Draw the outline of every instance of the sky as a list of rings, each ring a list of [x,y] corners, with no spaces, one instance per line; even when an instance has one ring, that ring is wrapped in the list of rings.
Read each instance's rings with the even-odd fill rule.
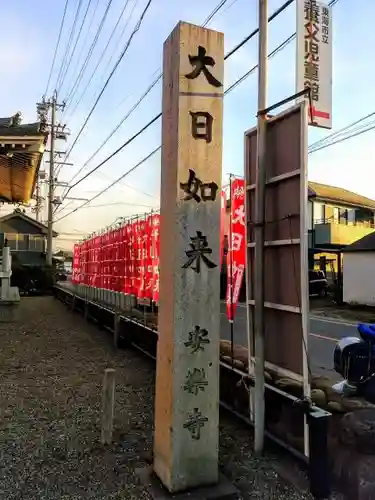
[[[64,166],[59,173],[59,181],[68,182],[72,179],[161,72],[163,43],[179,20],[201,25],[217,4],[219,0],[153,0],[141,26],[135,36],[68,159],[74,166]],[[15,0],[2,6],[2,29],[0,33],[0,64],[3,76],[0,80],[1,106],[0,116],[10,116],[18,111],[22,111],[24,123],[36,121],[36,104],[45,92],[66,0]],[[66,100],[66,109],[58,114],[58,118],[71,132],[67,142],[58,141],[58,150],[67,151],[77,135],[146,5],[148,0],[128,0],[124,15],[120,17],[127,0],[112,0],[105,22],[83,76],[71,98],[72,89],[94,38],[109,0],[91,0],[88,16],[75,51],[68,59],[67,72],[58,94],[59,101]],[[375,14],[375,1],[340,0],[333,8],[333,86],[332,131],[309,127],[309,145],[375,110],[372,97],[375,72],[371,51],[375,44],[375,33],[372,20]],[[160,172],[160,152],[86,207],[58,221],[83,201],[71,201],[68,207],[57,212],[55,229],[60,233],[60,246],[70,246],[74,240],[110,224],[118,217],[146,212],[159,206]],[[375,131],[370,132],[309,155],[308,172],[309,180],[339,186],[375,199],[375,183],[371,182],[374,159],[373,146]],[[223,180],[230,174],[243,175],[243,132],[256,125],[257,89],[257,71],[224,98]],[[89,199],[132,167],[161,143],[161,120],[158,120],[119,154],[69,193],[70,197]],[[209,28],[224,32],[226,53],[256,28],[258,20],[258,0],[229,0],[210,23]],[[78,179],[97,165],[161,111],[161,85],[160,81],[102,149],[74,180]],[[269,106],[295,93],[295,41],[269,60],[268,100]],[[257,63],[258,40],[256,36],[226,61],[224,86],[228,87]],[[296,30],[295,2],[269,24],[269,53]],[[47,97],[51,94],[56,84],[72,24],[79,0],[69,0],[65,24]],[[81,24],[89,0],[83,0],[77,23],[77,31]],[[282,5],[284,0],[269,0],[269,15]],[[118,26],[106,50],[106,45],[119,18]],[[56,194],[63,194],[60,186]]]

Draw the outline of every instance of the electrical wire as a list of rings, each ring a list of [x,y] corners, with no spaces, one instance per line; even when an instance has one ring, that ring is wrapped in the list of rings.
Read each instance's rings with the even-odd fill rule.
[[[142,13],[136,25],[127,42],[125,47],[117,61],[99,94],[94,103],[89,113],[79,131],[75,139],[69,149],[65,158],[65,162],[68,159],[73,149],[77,143],[94,111],[111,80],[127,51],[135,35],[139,30],[141,26],[145,16],[148,10],[151,5],[153,0],[148,0],[147,4]]]
[[[88,28],[85,37],[84,41],[83,41],[79,57],[77,59],[77,68],[80,67],[81,63],[85,50],[87,42],[88,42],[91,31],[90,29],[93,24],[100,0],[96,0],[96,2],[91,15],[91,18],[88,24]],[[64,111],[65,113],[68,106],[66,106]]]
[[[63,58],[59,73],[56,81],[55,88],[56,92],[60,88],[60,84],[61,78],[67,64],[69,65],[68,57],[73,39],[77,22],[78,20],[79,13],[82,5],[82,0],[79,0],[74,18],[73,24],[71,29],[66,48]]]
[[[134,206],[147,208],[151,209],[155,209],[159,207],[143,204],[138,203],[120,202],[112,202],[114,203],[110,203],[95,205],[93,205],[82,207],[83,209],[88,208],[100,208],[112,206],[118,206],[122,205],[129,206],[135,207]],[[63,210],[67,208],[66,206]]]
[[[88,177],[104,164],[115,156],[131,142],[140,135],[150,126],[158,120],[163,115],[160,113],[156,116],[140,130],[102,162],[71,186],[69,188],[64,198],[71,190]],[[152,153],[142,160],[136,165],[122,175],[99,193],[89,200],[65,215],[56,220],[57,222],[82,208],[95,199],[100,196],[140,166],[154,154],[161,149],[161,145],[152,152]],[[237,85],[237,81],[224,92],[224,96],[231,92]],[[247,78],[258,67],[256,66],[249,72],[247,72]],[[278,47],[269,55],[276,54]],[[238,80],[242,82],[246,79],[242,77]],[[284,41],[279,47],[285,43]]]
[[[82,65],[78,75],[68,96],[69,100],[72,101],[72,92],[74,93],[77,89],[83,77],[88,65],[90,61],[98,41],[106,20],[112,4],[114,0],[109,0],[107,4],[103,15],[94,37],[87,54],[85,59]]]
[[[70,67],[71,63],[73,60],[76,49],[82,33],[83,27],[86,21],[88,12],[91,4],[92,0],[88,0],[88,1],[84,15],[82,19],[80,27],[71,53],[69,58],[70,64],[67,65],[64,74],[61,79],[60,87],[60,91],[61,90],[63,86]]]
[[[84,164],[73,176],[69,182],[70,185],[74,180],[94,158],[107,143],[110,139],[117,131],[121,126],[139,105],[143,100],[151,91],[160,80],[162,76],[162,72],[151,84],[141,98],[137,101],[120,122],[105,140],[99,147],[90,157]],[[227,0],[222,0],[215,8],[204,22],[202,26],[206,26],[227,2]],[[68,189],[64,194],[62,198],[63,202],[69,191],[69,187]],[[57,209],[53,212],[55,213],[59,210]],[[136,4],[134,4],[133,9],[134,10]],[[127,23],[123,31],[124,33]],[[133,11],[132,11],[130,15],[131,16]],[[70,204],[68,202],[68,207]],[[77,104],[75,108],[76,110]]]
[[[116,155],[136,138],[146,130],[162,116],[162,113],[159,113],[140,130],[129,139],[121,146],[102,162],[71,186],[69,188],[65,196],[66,197],[69,191],[86,179],[99,168]],[[89,203],[108,190],[133,171],[140,166],[161,148],[160,146],[153,151],[153,152],[108,186],[97,195],[62,217],[65,218]],[[224,96],[228,94],[248,77],[257,69],[258,65],[256,65],[236,81],[224,92]],[[273,57],[295,38],[296,34],[294,33],[285,40],[270,53],[267,57]],[[232,55],[243,46],[243,41],[234,49],[224,57],[226,59]],[[294,0],[288,0],[285,4],[278,9],[279,13],[290,4]],[[331,6],[337,3],[339,0],[332,0],[329,5]],[[258,30],[254,30],[252,37],[258,32]],[[275,13],[270,17],[275,18]],[[251,38],[247,37],[245,38],[248,40]],[[56,222],[62,219],[60,218]]]
[[[71,114],[73,115],[78,106],[92,81],[93,78],[107,51],[110,44],[123,17],[129,3],[129,0],[126,1],[108,40],[101,54],[98,58],[97,64],[88,79],[87,83],[76,104]],[[73,101],[75,95],[78,89],[79,81],[75,85],[72,89],[67,99],[68,104]],[[126,27],[128,23],[127,21]]]
[[[209,23],[213,18],[224,6],[227,2],[227,0],[221,0],[219,3],[209,15],[206,19],[203,24],[203,26],[207,26]]]
[[[133,106],[124,117],[111,132],[103,142],[84,164],[73,177],[69,183],[73,181],[102,149],[116,132],[137,108],[159,81],[162,77],[162,72],[151,84],[141,97]],[[228,53],[224,56],[224,60],[226,60],[233,55],[249,41],[258,34],[260,28],[256,28],[243,40]],[[268,22],[272,21],[288,7],[294,0],[287,0],[284,4],[274,11],[274,13],[268,18]],[[275,53],[280,50],[295,37],[295,33],[285,41],[274,51]],[[241,78],[236,85],[240,83],[256,70],[257,65]],[[142,130],[146,130],[150,126],[161,116],[160,112],[159,115],[150,121]],[[72,185],[63,196],[63,201],[70,190],[82,181],[80,180]],[[128,140],[127,144],[129,144],[140,134],[136,133],[133,137]],[[212,18],[211,14],[210,14],[204,24],[207,24]],[[93,173],[100,167],[96,167],[90,171],[89,174]],[[216,14],[218,11],[217,6],[214,10]],[[231,88],[227,91],[229,92],[234,89]],[[88,177],[85,176],[81,179],[83,180]],[[224,4],[220,2],[221,8]]]
[[[375,123],[370,126],[369,126],[363,130],[358,131],[347,136],[342,138],[338,138],[337,140],[333,141],[330,143],[322,145],[319,147],[315,149],[309,151],[308,154],[311,154],[320,150],[322,150],[337,144],[341,143],[354,137],[356,137],[374,129],[375,129]]]
[[[132,18],[134,12],[140,0],[135,0],[130,12],[127,20],[121,31],[120,35],[118,38],[116,43],[114,44],[115,48],[112,53],[106,64],[104,69],[99,79],[102,85],[104,83],[106,76],[108,68],[110,68],[117,48],[122,46],[124,36],[127,28]],[[69,116],[73,116],[77,108],[81,102],[88,88],[92,82],[90,78]]]
[[[92,10],[91,17],[87,24],[87,30],[84,39],[82,43],[80,52],[76,62],[75,69],[72,73],[73,75],[73,81],[74,83],[67,86],[66,96],[65,100],[66,104],[66,108],[67,108],[70,97],[75,88],[80,72],[79,70],[82,66],[82,60],[85,61],[87,56],[84,57],[85,52],[87,43],[91,32],[95,17],[99,4],[99,0],[97,0]],[[78,71],[78,75],[76,78],[75,76]],[[90,5],[92,1],[90,0]]]
[[[43,95],[47,96],[48,91],[51,79],[55,65],[57,54],[61,39],[61,37],[65,21],[69,0],[66,0],[62,18],[59,31],[57,40],[54,53],[51,67],[46,87],[45,94]]]
[[[309,146],[309,149],[318,147],[333,139],[337,138],[337,136],[341,135],[356,125],[357,125],[369,118],[375,115],[375,111],[374,111],[348,125],[345,127],[337,131],[330,134],[322,139],[319,140]]]
[[[62,220],[81,209],[99,197],[114,186],[121,180],[141,166],[144,163],[148,160],[162,148],[159,146],[155,149],[129,170],[120,177],[114,181],[108,186],[102,190],[96,195],[89,200],[86,201],[78,207],[74,209],[69,213],[62,216],[55,221],[56,223]]]

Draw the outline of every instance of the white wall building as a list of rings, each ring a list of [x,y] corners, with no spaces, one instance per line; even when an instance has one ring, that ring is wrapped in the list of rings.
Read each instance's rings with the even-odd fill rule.
[[[368,235],[348,246],[343,252],[343,299],[345,303],[371,306],[375,306],[375,232]]]

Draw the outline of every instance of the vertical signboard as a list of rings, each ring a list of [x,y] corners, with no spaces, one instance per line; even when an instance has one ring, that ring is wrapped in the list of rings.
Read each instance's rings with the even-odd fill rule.
[[[322,1],[312,0],[297,0],[297,7],[296,70],[296,89],[298,93],[305,88],[310,88],[310,95],[305,97],[309,102],[309,124],[318,127],[332,129],[332,8]]]
[[[164,44],[161,190],[160,261],[159,336],[157,354],[154,449],[154,470],[165,487],[172,493],[218,482],[219,358],[220,326],[220,225],[221,197],[223,80],[224,56],[224,34],[185,23],[179,23]]]
[[[307,355],[309,314],[308,279],[308,248],[306,216],[308,198],[307,177],[307,133],[306,106],[303,102],[267,121],[267,176],[265,194],[265,242],[264,246],[265,292],[265,356],[266,364],[280,373],[304,381],[305,396],[309,394]],[[253,318],[254,304],[254,265],[255,243],[253,222],[255,211],[256,164],[257,146],[257,130],[253,129],[245,133],[245,155],[247,238],[247,275],[249,318]],[[250,321],[250,352],[254,354],[254,342],[253,321]]]

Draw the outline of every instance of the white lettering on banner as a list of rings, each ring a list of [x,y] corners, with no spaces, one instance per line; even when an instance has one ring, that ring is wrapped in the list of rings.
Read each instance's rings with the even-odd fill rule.
[[[243,186],[239,186],[234,189],[233,196],[235,198],[243,197],[244,195],[244,188]]]
[[[245,210],[244,205],[240,205],[239,207],[234,210],[232,221],[233,224],[238,223],[244,226],[245,226]]]
[[[244,272],[244,265],[242,264],[238,266],[236,275],[235,276],[235,284],[233,294],[233,302],[236,303],[238,302],[238,299],[242,282],[242,280]]]
[[[232,243],[230,251],[235,252],[236,252],[240,251],[243,237],[243,235],[239,233],[232,233]]]
[[[309,108],[309,124],[314,126],[332,129],[332,69],[331,8],[322,1],[318,0],[297,0],[297,86],[296,91],[298,92],[309,87],[310,95],[302,96],[301,99],[311,100]]]

